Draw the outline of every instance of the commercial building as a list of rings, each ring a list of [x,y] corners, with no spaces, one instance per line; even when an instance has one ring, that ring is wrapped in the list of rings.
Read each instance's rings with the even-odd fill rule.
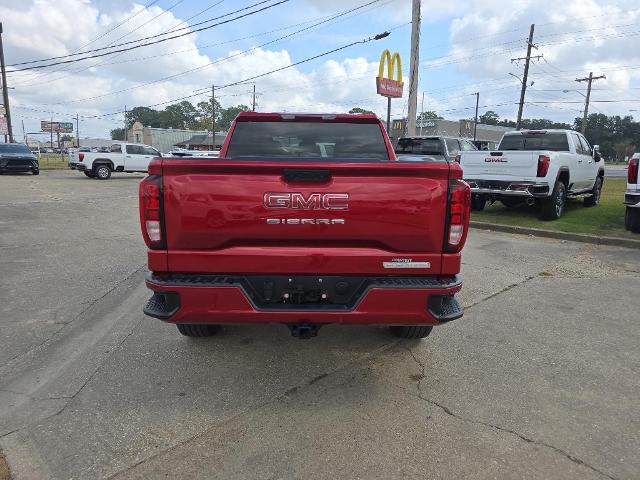
[[[190,139],[176,144],[177,145],[174,146],[191,150],[198,150],[202,151],[215,150],[220,149],[226,137],[226,132],[216,132],[214,141],[211,133],[193,135]]]
[[[430,119],[417,122],[416,134],[420,136],[446,136],[468,138],[473,139],[474,129],[474,121],[462,120],[456,121],[441,119]],[[476,139],[480,141],[498,143],[505,132],[515,130],[514,128],[482,124],[478,123],[476,129]],[[392,120],[390,135],[394,141],[405,134],[406,128],[406,119]]]
[[[127,141],[133,143],[140,143],[152,146],[160,151],[165,153],[170,151],[176,145],[182,143],[190,139],[195,135],[207,135],[208,131],[200,131],[176,129],[171,128],[167,129],[144,126],[139,122],[135,122],[127,133]]]

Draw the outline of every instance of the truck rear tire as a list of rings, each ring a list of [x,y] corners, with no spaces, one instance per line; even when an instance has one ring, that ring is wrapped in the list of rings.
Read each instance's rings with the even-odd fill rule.
[[[471,206],[473,211],[480,211],[484,210],[486,203],[486,198],[484,195],[474,194],[472,197]]]
[[[543,220],[556,220],[560,218],[564,209],[566,201],[566,186],[560,181],[556,181],[553,191],[550,197],[542,201],[540,207],[540,218]]]
[[[177,328],[182,335],[190,337],[205,337],[212,336],[216,334],[220,331],[220,325],[204,324],[176,324]]]
[[[108,166],[110,165],[103,164],[96,166],[93,171],[94,176],[98,179],[101,180],[106,180],[110,178],[111,174],[111,168]]]
[[[625,216],[625,228],[630,231],[634,233],[640,233],[640,208],[636,208],[626,207]]]
[[[590,196],[584,198],[583,203],[585,207],[589,207],[596,206],[599,204],[603,182],[602,177],[598,176],[595,182]]]
[[[393,326],[389,327],[392,334],[397,337],[405,339],[417,339],[426,338],[431,332],[433,327],[421,325],[422,326]]]

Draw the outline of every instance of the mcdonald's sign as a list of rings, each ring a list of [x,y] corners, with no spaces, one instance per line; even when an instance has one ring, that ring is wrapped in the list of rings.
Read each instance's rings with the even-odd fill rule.
[[[402,97],[403,92],[402,67],[400,55],[396,52],[392,55],[388,49],[387,49],[382,52],[380,59],[378,76],[376,79],[377,93],[385,97],[396,98]],[[385,62],[387,67],[387,77],[384,76],[384,72]],[[394,70],[396,70],[396,78],[394,78]]]

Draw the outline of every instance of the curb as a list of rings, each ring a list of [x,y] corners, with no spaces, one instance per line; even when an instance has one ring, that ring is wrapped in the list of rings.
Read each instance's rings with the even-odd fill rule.
[[[622,238],[597,236],[585,234],[572,233],[525,227],[489,223],[471,220],[469,224],[471,228],[479,229],[492,230],[501,232],[528,235],[558,239],[579,242],[640,249],[640,240]]]

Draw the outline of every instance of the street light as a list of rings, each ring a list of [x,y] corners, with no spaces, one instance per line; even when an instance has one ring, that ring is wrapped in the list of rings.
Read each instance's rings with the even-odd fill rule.
[[[567,93],[572,92],[578,93],[584,97],[585,99],[586,97],[586,95],[581,92],[577,90],[563,90],[562,89],[563,93]]]

